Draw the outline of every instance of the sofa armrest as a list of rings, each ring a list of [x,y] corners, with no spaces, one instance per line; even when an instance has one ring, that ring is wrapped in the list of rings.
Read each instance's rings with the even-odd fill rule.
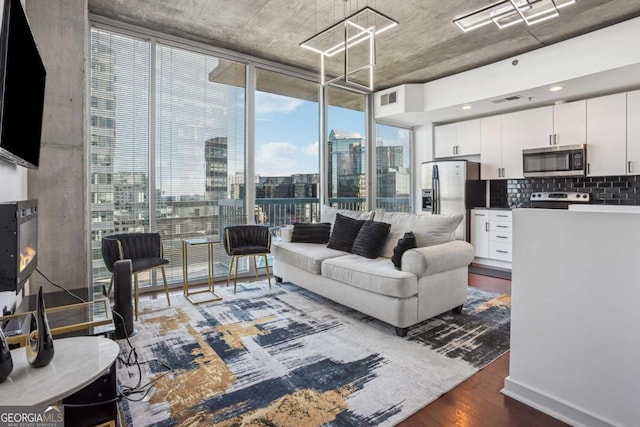
[[[410,272],[419,277],[430,275],[467,266],[471,263],[474,257],[474,249],[472,245],[464,241],[458,240],[454,240],[442,244],[431,246],[412,249],[405,252],[402,257],[402,271]]]

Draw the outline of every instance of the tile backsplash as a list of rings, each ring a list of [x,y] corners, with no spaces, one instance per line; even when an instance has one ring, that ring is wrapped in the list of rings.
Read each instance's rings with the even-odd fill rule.
[[[608,176],[602,177],[552,178],[531,178],[512,180],[499,180],[490,181],[490,207],[528,207],[531,192],[570,191],[591,193],[592,204],[619,205],[640,205],[640,176]]]

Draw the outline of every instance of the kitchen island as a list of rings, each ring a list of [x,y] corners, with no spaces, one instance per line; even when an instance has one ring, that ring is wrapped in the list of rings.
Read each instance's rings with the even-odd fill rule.
[[[510,370],[502,393],[573,425],[602,426],[640,426],[640,311],[638,307],[640,301],[640,213],[609,211],[603,212],[543,209],[514,209],[513,216],[512,313]]]

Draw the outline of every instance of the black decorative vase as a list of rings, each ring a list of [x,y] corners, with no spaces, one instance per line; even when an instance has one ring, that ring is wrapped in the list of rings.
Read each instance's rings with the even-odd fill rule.
[[[0,328],[0,383],[4,382],[5,380],[10,374],[13,368],[13,364],[11,354],[5,336]]]
[[[49,364],[54,356],[54,349],[53,342],[46,315],[42,287],[40,287],[36,302],[36,312],[31,315],[29,329],[27,337],[26,347],[27,361],[35,368],[43,367]]]

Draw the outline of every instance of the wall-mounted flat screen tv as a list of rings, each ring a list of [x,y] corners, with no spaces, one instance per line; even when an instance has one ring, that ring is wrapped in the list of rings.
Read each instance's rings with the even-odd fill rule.
[[[44,65],[40,56],[24,10],[20,0],[0,0],[4,2],[2,13],[0,36],[0,156],[13,163],[35,169],[39,167],[46,73]]]

